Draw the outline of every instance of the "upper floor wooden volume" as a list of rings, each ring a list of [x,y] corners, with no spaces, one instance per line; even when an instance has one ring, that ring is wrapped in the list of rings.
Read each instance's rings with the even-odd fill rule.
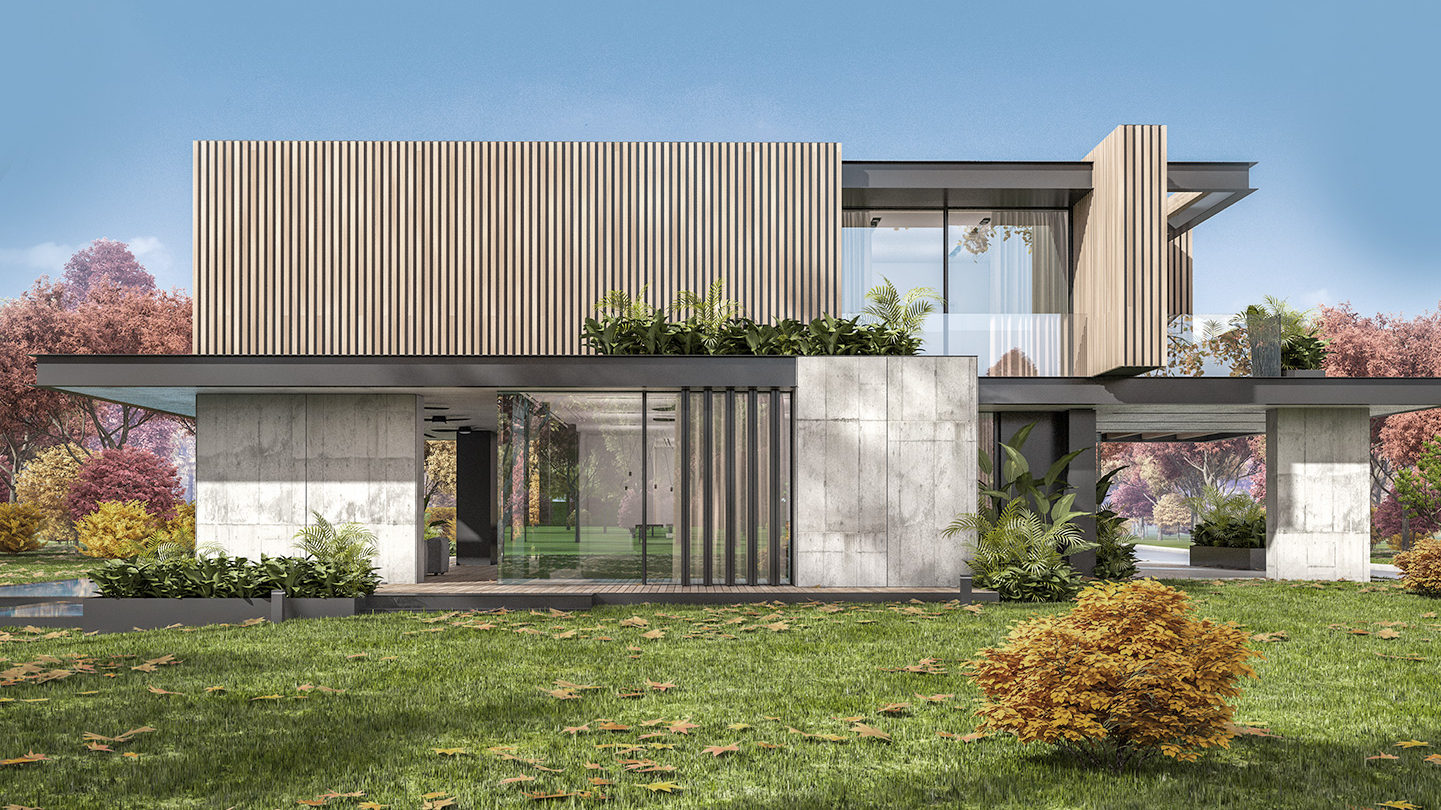
[[[194,351],[199,354],[290,355],[366,355],[581,354],[580,325],[606,290],[647,291],[652,303],[668,302],[680,289],[702,290],[718,277],[754,318],[809,317],[840,309],[840,146],[834,143],[744,143],[203,141],[194,144]]]

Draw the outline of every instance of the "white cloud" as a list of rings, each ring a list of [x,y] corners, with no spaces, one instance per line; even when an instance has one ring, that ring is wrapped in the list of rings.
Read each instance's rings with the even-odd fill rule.
[[[136,236],[126,241],[129,248],[136,258],[150,273],[158,278],[167,277],[174,266],[173,257],[168,248],[158,237],[150,236]]]
[[[0,248],[0,266],[15,270],[28,270],[37,275],[43,273],[56,277],[62,273],[64,265],[78,248],[53,242],[45,242],[24,248]]]

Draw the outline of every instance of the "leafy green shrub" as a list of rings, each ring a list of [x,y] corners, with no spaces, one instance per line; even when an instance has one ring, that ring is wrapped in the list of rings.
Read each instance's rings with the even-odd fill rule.
[[[919,288],[901,295],[888,280],[866,294],[869,302],[862,315],[847,319],[825,314],[808,322],[783,318],[772,324],[760,323],[743,315],[738,302],[722,297],[723,283],[718,279],[703,296],[683,290],[669,307],[656,308],[644,301],[645,286],[637,298],[620,291],[610,291],[597,306],[604,311],[599,317],[585,319],[582,329],[583,342],[600,355],[734,355],[757,356],[835,355],[913,355],[919,353],[922,343],[919,332],[927,315],[934,311],[933,291]],[[672,320],[673,314],[687,313],[679,320]]]
[[[0,503],[0,552],[14,554],[39,548],[44,543],[36,536],[46,517],[42,510],[28,503]]]
[[[1138,571],[1135,547],[1137,539],[1126,531],[1126,519],[1103,505],[1095,514],[1097,537],[1096,554],[1097,558],[1093,574],[1099,580],[1125,580],[1134,577]],[[1096,503],[1104,504],[1115,477],[1126,468],[1122,467],[1108,473],[1099,479],[1096,486]]]
[[[218,555],[192,558],[111,560],[88,573],[103,598],[258,598],[268,596],[272,590],[283,590],[287,596],[298,598],[351,598],[372,594],[380,581],[373,568],[358,571],[343,565],[295,557],[261,557],[257,562],[246,558]]]
[[[1265,546],[1266,530],[1266,519],[1264,507],[1251,496],[1240,493],[1224,493],[1214,487],[1207,487],[1202,496],[1188,499],[1188,503],[1196,513],[1200,520],[1192,530],[1191,537],[1193,545],[1239,548],[1261,548]]]
[[[983,513],[964,514],[952,521],[942,532],[950,538],[966,531],[976,531],[977,543],[970,562],[975,586],[996,590],[1002,600],[1026,602],[1064,601],[1072,597],[1081,587],[1082,580],[1063,556],[1094,548],[1092,544],[1085,543],[1071,516],[1051,524],[1041,520],[1018,498],[1007,503],[995,522]]]
[[[146,502],[135,500],[123,501],[101,501],[92,512],[82,516],[75,524],[81,553],[93,557],[115,559],[134,557],[144,552],[147,540],[162,527],[161,521],[150,511]]]

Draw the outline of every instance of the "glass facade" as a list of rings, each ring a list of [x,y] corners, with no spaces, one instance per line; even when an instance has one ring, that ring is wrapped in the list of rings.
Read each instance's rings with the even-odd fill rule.
[[[942,296],[941,310],[931,317],[923,333],[926,353],[978,356],[980,373],[996,376],[1069,375],[1073,327],[1069,289],[1070,246],[1069,215],[1066,210],[992,210],[950,209],[929,211],[851,210],[844,214],[842,267],[843,309],[849,316],[860,312],[865,305],[864,293],[887,278],[900,290],[929,286]]]
[[[689,584],[788,584],[791,468],[790,393],[768,389],[704,389],[653,393],[592,393],[516,392],[499,396],[501,581],[508,582],[543,580],[594,580]]]

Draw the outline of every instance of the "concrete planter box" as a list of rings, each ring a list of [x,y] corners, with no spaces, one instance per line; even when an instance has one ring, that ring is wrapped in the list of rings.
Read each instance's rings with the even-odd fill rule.
[[[1326,373],[1324,369],[1283,369],[1281,373],[1283,377],[1312,378],[1326,378]]]
[[[226,623],[237,623],[256,618],[272,619],[272,603],[267,597],[250,600],[237,598],[115,598],[95,597],[84,600],[84,624],[87,628],[108,631],[127,631],[133,628],[150,629],[166,627],[174,624],[199,625]]]
[[[294,598],[284,597],[282,619],[305,619],[347,617],[356,615],[357,607],[361,600],[357,598]]]
[[[1190,549],[1189,565],[1197,567],[1207,567],[1243,570],[1266,570],[1266,548],[1236,548],[1192,545]]]

